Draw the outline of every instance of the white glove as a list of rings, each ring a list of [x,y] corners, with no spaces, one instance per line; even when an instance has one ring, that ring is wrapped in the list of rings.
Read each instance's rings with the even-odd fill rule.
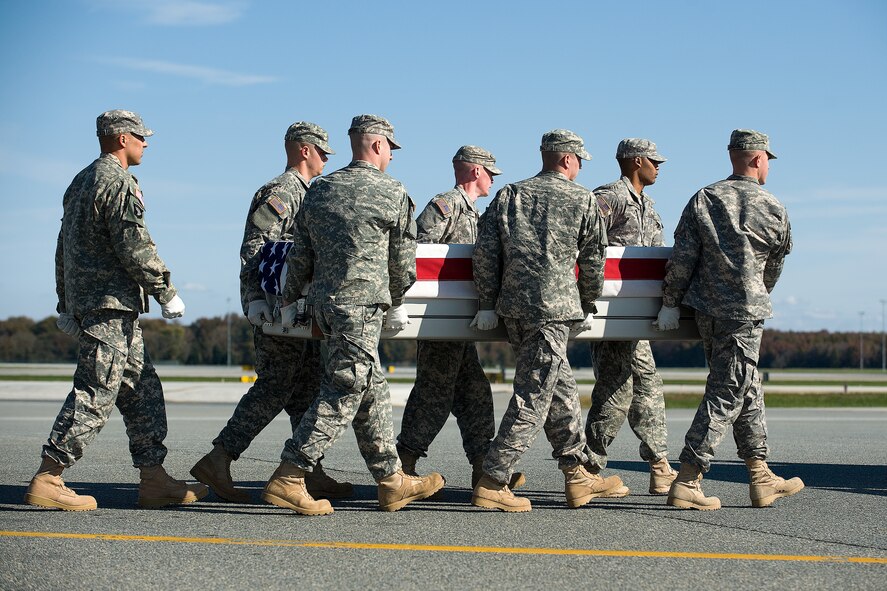
[[[60,313],[56,322],[57,327],[63,332],[72,337],[78,337],[81,331],[78,323],[76,319],[72,314],[64,313]]]
[[[470,324],[470,328],[483,331],[487,330],[491,330],[497,327],[499,319],[498,316],[494,310],[479,310]]]
[[[670,307],[663,305],[658,314],[657,319],[652,323],[654,328],[659,331],[666,331],[675,330],[679,328],[680,311],[679,307]]]
[[[410,324],[410,320],[406,308],[402,305],[392,307],[388,310],[383,325],[383,329],[399,331],[404,329],[406,325]]]
[[[185,311],[185,305],[182,299],[177,294],[173,299],[166,303],[161,305],[162,315],[164,318],[169,319],[178,318],[183,316]]]
[[[589,312],[583,320],[577,321],[574,322],[571,327],[570,332],[571,335],[576,335],[584,331],[591,329],[593,322],[594,318],[593,313]]]
[[[255,326],[261,327],[264,322],[273,322],[273,315],[270,307],[266,300],[256,300],[249,302],[248,307],[247,316],[250,323]]]
[[[295,327],[297,323],[299,312],[299,305],[298,301],[280,308],[281,322],[284,327]]]

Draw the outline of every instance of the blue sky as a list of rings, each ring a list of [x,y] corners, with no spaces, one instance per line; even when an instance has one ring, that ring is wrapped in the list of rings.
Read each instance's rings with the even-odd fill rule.
[[[684,204],[697,189],[730,174],[726,145],[732,128],[765,130],[777,155],[766,186],[788,207],[796,244],[773,296],[776,316],[767,326],[789,330],[859,330],[881,330],[881,299],[887,298],[887,184],[882,146],[887,135],[887,3],[876,1],[733,3],[696,1],[613,3],[455,2],[298,2],[143,0],[124,2],[69,0],[0,3],[0,198],[4,212],[0,224],[0,319],[21,314],[40,319],[55,312],[53,257],[64,191],[73,176],[99,154],[93,124],[98,113],[115,107],[137,110],[156,133],[136,174],[146,198],[148,226],[187,306],[185,321],[238,309],[238,253],[247,208],[254,190],[284,169],[283,134],[290,122],[309,119],[328,129],[336,153],[327,165],[328,173],[349,162],[346,132],[352,115],[373,112],[390,118],[402,145],[388,171],[405,184],[419,207],[453,183],[450,159],[460,144],[479,144],[494,152],[504,173],[494,187],[534,175],[540,168],[538,147],[542,132],[567,127],[582,135],[593,158],[576,180],[590,189],[618,177],[614,148],[623,137],[649,137],[669,159],[650,191],[665,225],[668,245]]]

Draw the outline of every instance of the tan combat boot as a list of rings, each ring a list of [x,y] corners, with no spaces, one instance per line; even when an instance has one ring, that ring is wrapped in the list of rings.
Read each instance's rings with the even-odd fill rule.
[[[483,469],[483,464],[485,456],[481,455],[474,458],[471,463],[472,465],[472,478],[471,476],[472,489],[476,488],[478,483],[484,474]],[[511,490],[515,490],[523,486],[526,482],[526,478],[524,474],[519,472],[514,472],[509,482],[509,487]]]
[[[290,509],[302,515],[325,515],[333,513],[333,509],[328,500],[324,499],[315,500],[307,490],[305,482],[305,471],[291,463],[283,461],[271,476],[264,489],[262,499],[268,503],[281,507]]]
[[[485,508],[496,509],[507,512],[527,512],[531,511],[531,503],[529,499],[522,497],[516,497],[509,488],[508,485],[498,483],[486,474],[483,475],[474,489],[471,501],[472,505]]]
[[[769,468],[766,461],[755,458],[745,460],[750,476],[750,482],[749,487],[752,506],[757,508],[770,506],[779,498],[790,496],[795,494],[804,488],[804,484],[801,479],[796,477],[786,480],[775,475]]]
[[[44,457],[38,470],[28,486],[24,500],[26,504],[49,508],[56,508],[68,511],[85,511],[94,510],[98,507],[95,498],[91,496],[77,494],[66,486],[61,476],[64,467],[48,457]]]
[[[210,487],[217,496],[226,501],[238,503],[248,503],[252,501],[248,492],[235,488],[230,472],[230,466],[232,459],[221,444],[215,444],[212,451],[199,460],[189,472],[194,478]]]
[[[384,511],[397,511],[411,502],[428,498],[444,487],[445,480],[439,473],[433,472],[425,476],[415,476],[406,474],[402,469],[378,481],[378,497],[380,509]]]
[[[590,471],[584,465],[578,465],[562,470],[565,476],[565,494],[569,508],[577,508],[586,504],[596,497],[609,498],[625,496],[630,492],[618,476],[611,476],[604,478],[598,474]]]
[[[318,462],[315,466],[312,472],[306,472],[304,477],[307,490],[310,495],[316,499],[322,498],[331,499],[339,499],[353,497],[353,487],[351,483],[347,482],[339,482],[326,474],[320,462]]]
[[[184,481],[177,480],[168,475],[163,466],[158,464],[154,466],[140,466],[140,479],[138,501],[139,506],[145,508],[157,508],[170,505],[191,503],[200,500],[208,494],[209,490],[204,484],[190,484]]]
[[[653,495],[667,495],[673,482],[677,476],[677,472],[675,472],[668,462],[667,457],[664,456],[658,460],[650,462],[650,470],[649,493]]]
[[[680,466],[680,470],[669,491],[667,501],[667,505],[685,509],[695,509],[704,511],[720,509],[721,505],[720,500],[716,497],[705,497],[701,487],[702,473],[700,468],[694,464],[682,462]]]

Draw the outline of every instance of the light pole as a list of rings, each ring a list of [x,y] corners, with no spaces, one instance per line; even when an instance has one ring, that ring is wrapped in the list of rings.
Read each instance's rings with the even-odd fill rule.
[[[864,351],[863,344],[863,323],[864,311],[859,311],[860,321],[859,344],[860,366],[860,370],[864,369],[864,362],[863,355]]]
[[[887,299],[881,299],[880,302],[882,306],[882,372],[887,371],[887,332],[885,332],[885,304],[887,304]]]
[[[227,329],[227,366],[231,367],[231,322],[230,303],[231,299],[229,296],[226,301],[227,301],[226,311]]]

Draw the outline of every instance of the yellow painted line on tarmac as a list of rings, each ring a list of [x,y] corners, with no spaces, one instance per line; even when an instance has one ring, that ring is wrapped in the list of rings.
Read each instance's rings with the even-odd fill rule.
[[[588,556],[597,557],[699,559],[729,560],[822,562],[887,564],[887,558],[859,556],[836,556],[686,552],[552,548],[477,546],[426,545],[280,540],[203,537],[156,536],[14,531],[0,531],[0,537],[12,537],[147,542],[161,542],[226,545],[310,548],[437,552],[514,554],[522,555]]]

